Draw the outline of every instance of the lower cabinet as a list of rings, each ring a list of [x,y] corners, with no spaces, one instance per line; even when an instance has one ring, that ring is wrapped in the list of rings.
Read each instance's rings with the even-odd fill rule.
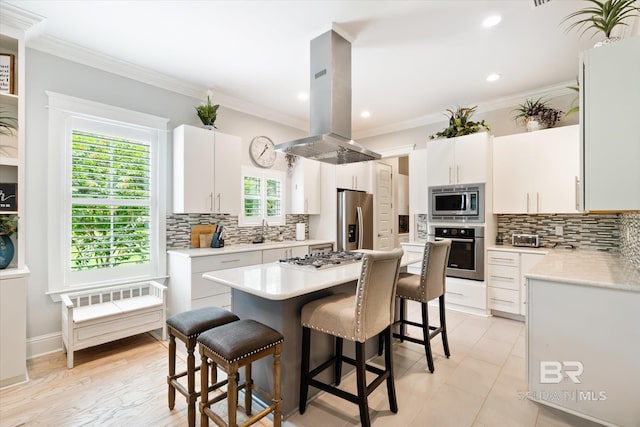
[[[487,250],[488,276],[488,300],[490,309],[502,312],[525,316],[526,310],[525,274],[544,256],[544,253],[536,254],[513,251]]]
[[[304,257],[308,252],[308,246],[296,246],[294,247],[285,248],[269,249],[263,251],[263,257],[262,262],[265,263],[277,262],[281,259],[296,257]]]
[[[479,314],[487,314],[487,289],[484,281],[477,281],[450,277],[446,277],[446,287],[445,300],[448,308],[452,309]]]

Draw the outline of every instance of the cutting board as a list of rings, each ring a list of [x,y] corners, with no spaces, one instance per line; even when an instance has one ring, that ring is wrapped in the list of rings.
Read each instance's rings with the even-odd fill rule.
[[[191,247],[196,248],[200,248],[200,234],[211,234],[215,233],[217,226],[218,225],[212,224],[205,225],[200,224],[192,226],[191,231],[190,239]]]

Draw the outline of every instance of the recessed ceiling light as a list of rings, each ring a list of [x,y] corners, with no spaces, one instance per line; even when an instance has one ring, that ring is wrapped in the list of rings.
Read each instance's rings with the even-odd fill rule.
[[[362,111],[360,115],[363,118],[369,118],[371,114],[369,113],[371,112],[364,110],[366,111]]]
[[[501,77],[501,75],[496,73],[492,73],[486,77],[486,81],[491,82],[493,82],[499,80]]]
[[[299,92],[298,95],[298,99],[301,101],[305,101],[309,99],[309,97],[308,93],[304,92]]]
[[[496,25],[501,22],[501,18],[502,19],[500,15],[494,15],[487,17],[483,22],[483,26],[488,28]]]

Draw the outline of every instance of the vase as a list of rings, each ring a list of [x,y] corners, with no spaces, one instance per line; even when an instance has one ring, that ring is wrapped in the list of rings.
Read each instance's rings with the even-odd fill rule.
[[[0,269],[4,269],[8,267],[12,260],[14,255],[14,247],[13,243],[8,235],[0,235]]]
[[[526,122],[526,127],[528,132],[536,131],[542,129],[543,127],[537,119],[529,118]]]
[[[214,130],[214,126],[212,125],[203,125],[204,128],[208,130]]]
[[[602,41],[595,43],[594,48],[596,48],[608,45],[609,44],[614,43],[622,39],[619,37],[609,37]]]

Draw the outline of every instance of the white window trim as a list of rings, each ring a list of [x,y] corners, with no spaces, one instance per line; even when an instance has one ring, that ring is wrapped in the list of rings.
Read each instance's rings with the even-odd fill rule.
[[[168,119],[53,92],[46,90],[49,100],[49,131],[48,192],[48,293],[55,299],[58,294],[72,290],[80,290],[112,285],[158,279],[166,277],[166,206],[167,174],[162,172],[167,170],[167,135]],[[70,199],[70,189],[66,180],[68,160],[70,154],[66,141],[70,138],[71,124],[74,119],[82,119],[83,117],[107,123],[124,125],[130,127],[137,127],[146,132],[152,132],[155,139],[158,172],[154,174],[155,184],[158,189],[154,206],[157,225],[154,230],[156,244],[152,245],[153,268],[151,274],[129,276],[125,279],[106,277],[102,280],[79,283],[67,283],[67,269],[64,264],[65,232],[69,227],[70,218],[64,215],[63,208],[66,200]]]
[[[270,226],[286,225],[286,172],[277,170],[269,170],[251,167],[243,166],[240,180],[241,202],[240,212],[238,216],[238,227],[253,227],[262,225],[262,221],[266,220]],[[261,185],[262,191],[261,197],[263,202],[263,212],[261,217],[255,217],[249,218],[244,216],[244,175],[259,177],[262,181]],[[275,179],[281,182],[281,211],[282,215],[277,217],[266,217],[266,206],[265,179]]]

